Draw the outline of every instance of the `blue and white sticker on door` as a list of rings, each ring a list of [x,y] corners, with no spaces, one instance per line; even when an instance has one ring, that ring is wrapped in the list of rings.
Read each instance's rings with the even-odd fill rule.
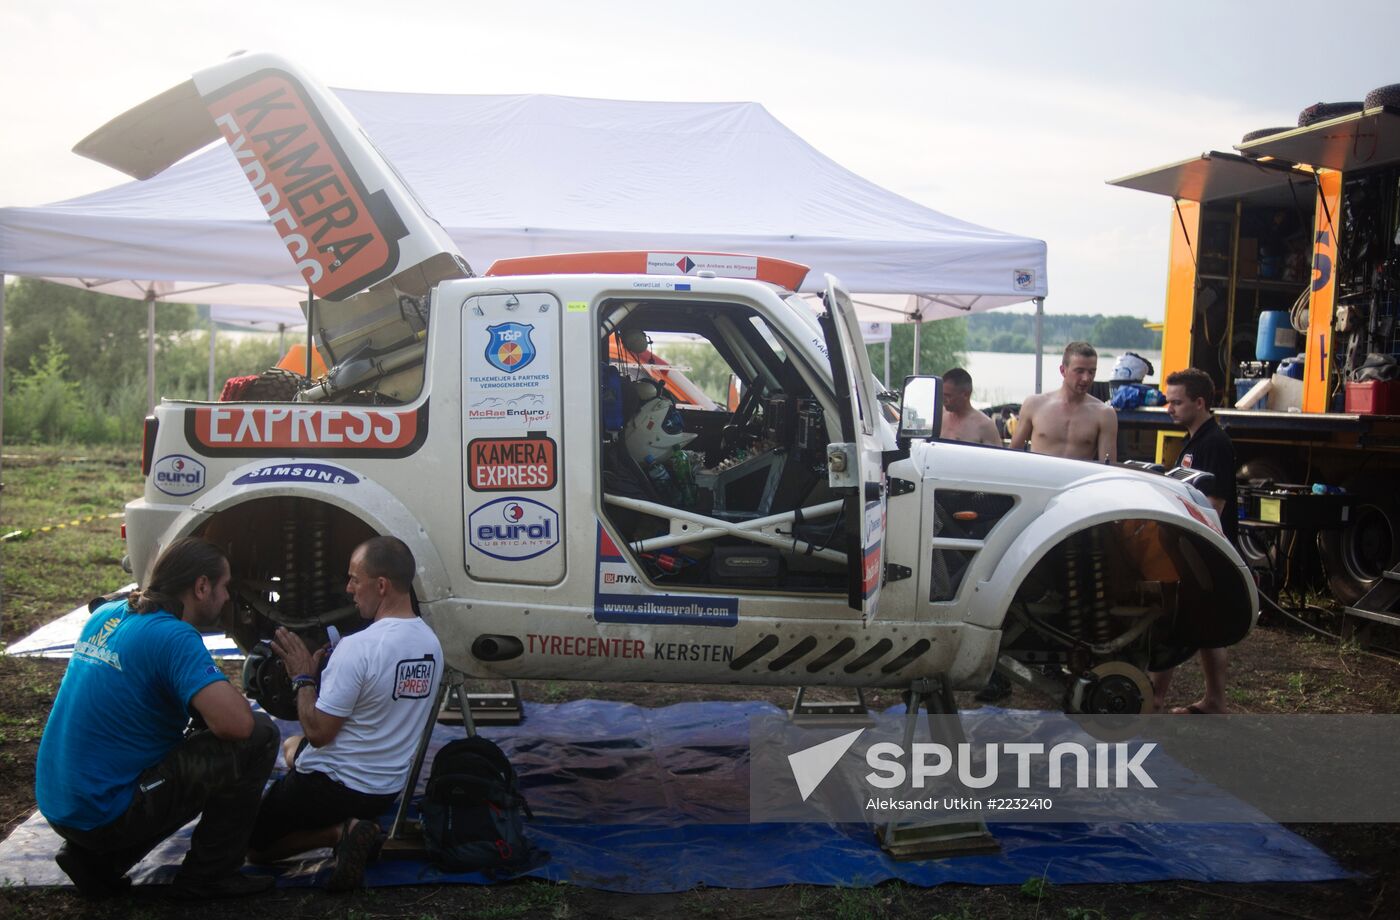
[[[560,533],[559,515],[555,510],[540,502],[522,497],[512,496],[493,501],[480,506],[468,516],[468,527],[471,546],[482,553],[495,559],[514,561],[530,559],[543,554],[558,544]]]

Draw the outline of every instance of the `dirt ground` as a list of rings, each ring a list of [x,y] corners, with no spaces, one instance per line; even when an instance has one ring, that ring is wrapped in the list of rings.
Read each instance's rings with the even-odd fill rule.
[[[300,889],[279,890],[244,902],[211,902],[200,907],[203,920],[246,920],[247,916],[376,918],[481,917],[495,918],[690,917],[856,918],[919,917],[928,920],[983,917],[1130,918],[1177,917],[1400,917],[1400,825],[1296,825],[1292,828],[1364,878],[1339,882],[1247,885],[1168,882],[1124,885],[1039,886],[1034,879],[1019,887],[944,886],[925,890],[895,882],[868,889],[838,889],[803,886],[757,890],[700,889],[675,895],[629,896],[536,881],[523,881],[488,887],[446,886],[376,889],[344,896]],[[1247,712],[1400,712],[1400,663],[1290,626],[1262,625],[1232,653],[1231,705]],[[66,662],[0,657],[0,832],[7,833],[33,810],[34,755],[45,717]],[[139,889],[133,896],[113,902],[85,903],[69,889],[0,889],[0,917],[184,917],[188,907],[162,900],[157,889]],[[528,682],[522,686],[526,698],[550,702],[583,697],[617,699],[652,706],[697,699],[767,699],[786,707],[792,691],[745,688]],[[1183,667],[1174,690],[1175,702],[1189,702],[1201,688],[1195,664]],[[1007,705],[1041,709],[1041,701],[1019,693]],[[870,702],[876,708],[898,701],[895,694],[877,694]],[[977,706],[968,694],[958,695],[961,706]]]

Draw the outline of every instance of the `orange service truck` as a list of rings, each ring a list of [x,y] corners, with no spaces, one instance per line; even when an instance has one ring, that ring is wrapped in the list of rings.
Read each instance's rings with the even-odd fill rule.
[[[1240,465],[1242,554],[1264,581],[1278,586],[1311,566],[1350,613],[1400,626],[1400,506],[1394,485],[1400,469],[1400,384],[1394,365],[1400,357],[1400,106],[1400,85],[1376,90],[1362,103],[1318,104],[1302,111],[1298,127],[1249,132],[1232,152],[1213,151],[1110,183],[1171,198],[1171,235],[1161,377],[1190,366],[1207,371],[1218,386],[1217,418],[1233,439]],[[1121,412],[1122,456],[1172,465],[1184,436],[1159,407]]]

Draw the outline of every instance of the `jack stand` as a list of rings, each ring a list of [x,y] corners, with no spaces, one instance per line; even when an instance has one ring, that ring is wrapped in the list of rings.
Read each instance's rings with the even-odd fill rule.
[[[392,825],[381,852],[385,859],[421,859],[426,855],[420,822],[407,820],[407,814],[424,766],[430,740],[440,712],[450,695],[458,695],[463,681],[462,672],[448,668],[440,685],[434,705],[430,708],[418,741],[409,776],[402,792]],[[469,737],[476,733],[470,710],[465,713],[466,732]],[[459,721],[463,721],[459,713]]]
[[[878,830],[877,835],[883,849],[896,859],[909,860],[999,852],[1001,847],[987,829],[985,822],[979,818],[952,822],[921,819],[903,822],[892,820]],[[908,760],[908,777],[913,775],[912,755],[915,731],[921,706],[925,711],[931,740],[947,745],[950,750],[957,750],[957,745],[966,741],[954,699],[946,681],[941,678],[919,678],[912,681],[903,734],[903,749]]]
[[[804,700],[807,688],[803,686],[798,688],[795,700],[790,712],[790,721],[796,724],[805,724],[831,722],[869,721],[869,713],[864,697],[862,689],[856,688],[857,698],[853,701],[823,702],[814,703]]]
[[[1051,699],[1058,699],[1064,696],[1065,690],[1063,683],[1049,678],[1035,671],[1008,655],[1001,655],[997,662],[996,671],[1015,684]]]
[[[454,685],[438,711],[438,721],[444,724],[461,724],[464,720],[463,698],[466,703],[465,709],[476,724],[495,725],[519,725],[523,720],[523,710],[517,681],[510,680],[508,693],[463,693],[459,685]],[[468,735],[474,734],[474,730],[469,728]]]

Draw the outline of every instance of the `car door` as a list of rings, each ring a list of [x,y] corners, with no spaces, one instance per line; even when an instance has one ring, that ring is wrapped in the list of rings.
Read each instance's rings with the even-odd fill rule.
[[[869,621],[876,616],[884,572],[884,544],[886,520],[886,495],[881,424],[869,360],[851,298],[836,278],[827,274],[824,301],[827,310],[820,319],[830,358],[842,440],[827,451],[830,485],[846,494],[845,522],[849,604]]]

